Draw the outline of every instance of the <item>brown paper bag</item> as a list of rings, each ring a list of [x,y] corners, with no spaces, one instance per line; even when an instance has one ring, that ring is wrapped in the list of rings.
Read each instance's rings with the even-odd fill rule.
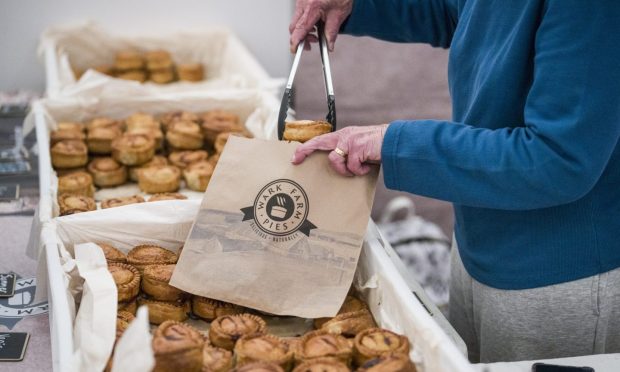
[[[334,172],[329,165],[326,152],[313,153],[302,165],[292,166],[290,160],[298,143],[258,140],[231,136],[215,170],[171,281],[173,286],[194,294],[233,303],[274,314],[313,318],[336,315],[352,282],[372,206],[378,171],[378,167],[365,177],[343,177]]]

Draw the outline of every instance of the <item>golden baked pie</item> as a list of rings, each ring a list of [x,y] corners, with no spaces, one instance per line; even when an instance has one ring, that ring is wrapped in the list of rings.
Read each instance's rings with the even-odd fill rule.
[[[154,299],[164,301],[174,301],[181,300],[187,297],[186,293],[177,288],[171,286],[169,282],[176,266],[175,264],[170,264],[166,265],[153,265],[145,267],[143,273],[141,287],[142,287],[142,291]]]
[[[238,339],[245,335],[256,334],[264,334],[266,331],[266,322],[261,318],[251,314],[243,313],[245,314],[230,315],[220,316],[213,321],[209,330],[209,339],[213,345],[228,350],[233,350]]]
[[[138,305],[141,306],[146,305],[149,310],[149,322],[153,324],[160,324],[168,320],[172,320],[181,322],[188,319],[188,314],[190,310],[188,302],[184,301],[163,301],[140,297],[138,299]]]
[[[112,142],[123,134],[118,126],[109,126],[107,127],[100,127],[94,128],[88,131],[87,139],[86,140],[88,148],[91,153],[98,154],[110,154],[112,151]]]
[[[208,185],[211,177],[213,173],[214,169],[213,165],[207,161],[204,160],[190,164],[187,168],[183,170],[183,174],[187,187],[192,190],[197,191],[204,192]]]
[[[220,153],[216,153],[209,157],[208,162],[215,168],[219,159],[221,154]]]
[[[202,114],[202,130],[206,143],[212,146],[214,143],[218,134],[225,132],[242,132],[244,129],[240,122],[239,116],[233,113],[222,110],[213,110]]]
[[[141,69],[144,67],[144,61],[143,57],[140,52],[129,50],[124,51],[120,51],[116,53],[115,64],[115,69],[121,71]]]
[[[293,372],[349,372],[350,368],[346,365],[340,361],[329,358],[319,358],[315,359],[312,359],[302,363],[293,369]]]
[[[138,182],[138,176],[139,172],[144,169],[153,166],[159,166],[168,164],[168,160],[163,156],[159,155],[155,155],[152,159],[145,163],[139,166],[129,167],[129,177],[133,182]]]
[[[126,263],[126,255],[122,252],[116,248],[109,244],[105,243],[95,243],[100,247],[103,252],[107,262],[110,263]]]
[[[184,195],[179,193],[157,193],[150,197],[148,201],[151,202],[167,200],[186,200],[187,196]]]
[[[340,309],[339,310],[337,315],[358,311],[363,309],[367,309],[367,305],[363,301],[356,297],[351,295],[347,295]],[[318,318],[314,320],[314,325],[317,329],[321,328],[324,323],[328,321],[333,318]]]
[[[193,313],[203,319],[211,321],[220,316],[242,314],[245,310],[243,307],[233,304],[199,296],[192,296],[192,309]]]
[[[166,139],[169,145],[176,149],[187,150],[193,150],[200,149],[203,144],[203,136],[200,127],[197,123],[190,121],[176,121],[169,126],[166,133]]]
[[[128,252],[127,258],[127,262],[137,268],[142,273],[145,267],[151,265],[159,265],[176,264],[178,257],[174,252],[158,246],[152,245],[138,245]]]
[[[114,207],[118,207],[126,205],[145,202],[144,198],[139,195],[133,195],[133,196],[114,198],[106,199],[101,202],[101,209],[105,209]]]
[[[57,125],[56,130],[59,131],[75,131],[82,132],[83,134],[85,127],[81,123],[71,122],[58,122]]]
[[[395,353],[397,354],[389,354],[379,357],[371,359],[364,363],[357,371],[360,372],[416,372],[416,368],[407,355]]]
[[[278,365],[273,363],[263,362],[256,362],[252,363],[246,364],[238,367],[231,371],[236,372],[286,372]]]
[[[122,310],[117,312],[116,327],[116,341],[118,341],[124,332],[129,326],[129,325],[135,318],[134,314],[131,313],[126,311]]]
[[[120,263],[109,263],[108,268],[109,272],[111,273],[118,290],[118,302],[128,301],[137,296],[140,288],[140,274],[136,268],[128,264]]]
[[[82,195],[70,194],[62,194],[58,196],[58,201],[60,209],[60,215],[62,216],[74,214],[84,212],[96,210],[96,204],[93,198],[86,196]]]
[[[310,360],[320,358],[331,358],[340,361],[346,365],[350,365],[352,353],[351,346],[345,337],[335,334],[331,334],[322,330],[310,332],[301,337],[297,346],[295,357],[297,364]]]
[[[175,76],[174,71],[173,69],[169,68],[165,69],[157,70],[151,70],[149,76],[150,80],[158,84],[166,84],[174,81]]]
[[[72,140],[85,141],[85,134],[81,131],[70,129],[66,129],[64,130],[58,130],[50,132],[50,141],[52,146],[57,143],[64,140]]]
[[[138,175],[138,184],[141,191],[148,193],[154,193],[173,192],[179,190],[180,184],[181,172],[177,167],[170,165],[164,165],[160,166],[152,166],[141,170]]]
[[[90,197],[94,196],[94,189],[92,176],[89,173],[81,171],[77,171],[58,177],[58,194],[60,195],[65,193],[88,196]]]
[[[341,334],[346,337],[353,337],[362,331],[367,329],[376,327],[373,317],[368,309],[364,309],[356,311],[344,313],[340,314],[323,324],[322,329],[330,333]]]
[[[147,70],[153,70],[172,69],[173,65],[172,59],[170,53],[164,50],[153,50],[145,53],[146,65]]]
[[[203,361],[202,372],[226,372],[231,370],[233,366],[233,356],[232,352],[221,348],[215,347],[211,345],[207,342],[204,343],[202,355]]]
[[[198,63],[187,63],[183,64],[179,64],[177,67],[177,72],[180,80],[185,81],[195,82],[200,81],[204,79],[204,68],[202,64]]]
[[[52,165],[56,168],[73,168],[82,166],[86,164],[88,160],[88,151],[87,147],[83,141],[75,140],[62,140],[55,144],[51,148],[51,157]]]
[[[372,328],[361,332],[355,337],[353,354],[354,360],[357,365],[362,365],[371,359],[390,353],[409,355],[410,345],[407,337],[395,333],[388,330],[377,328]]]
[[[58,177],[64,176],[70,174],[78,172],[87,172],[86,167],[80,167],[76,168],[60,169],[55,169],[55,171]]]
[[[179,121],[191,121],[200,124],[200,120],[199,116],[193,113],[185,111],[175,111],[163,114],[159,117],[163,130],[166,131],[169,126],[173,123]]]
[[[86,127],[88,132],[89,132],[97,128],[116,128],[122,131],[122,123],[119,121],[111,118],[105,117],[100,117],[92,120],[88,123]]]
[[[137,127],[132,129],[127,129],[126,133],[131,134],[143,134],[152,137],[155,141],[155,145],[158,150],[163,148],[164,138],[163,132],[159,128],[141,127]]]
[[[145,71],[141,70],[128,70],[126,71],[118,72],[115,77],[122,79],[135,81],[143,83],[147,80],[147,75]]]
[[[189,165],[198,161],[207,160],[209,155],[206,151],[202,150],[187,150],[185,151],[176,151],[169,154],[168,158],[171,163],[176,166],[183,170]]]
[[[270,334],[255,334],[243,336],[239,339],[235,345],[234,350],[236,358],[236,362],[238,366],[254,362],[269,362],[280,365],[284,370],[288,371],[293,365],[293,350],[291,350],[287,342],[280,338]]]
[[[285,129],[283,135],[283,140],[292,141],[305,142],[317,136],[332,132],[332,125],[325,121],[299,120],[298,121],[285,122]]]
[[[135,315],[137,310],[137,298],[130,299],[132,300],[122,302],[118,302],[118,311],[125,311]]]
[[[88,171],[92,174],[93,178],[94,184],[100,187],[109,187],[121,185],[127,181],[127,170],[125,166],[117,162],[112,157],[101,157],[99,158],[94,158],[88,165]]]
[[[153,158],[155,151],[155,140],[150,136],[142,134],[124,134],[124,135],[116,139],[112,143],[112,156],[119,162],[126,165],[133,166],[144,164]]]
[[[201,333],[188,325],[173,321],[165,321],[153,333],[152,347],[155,359],[155,366],[152,372],[168,372],[172,371],[181,372],[200,372],[202,368],[202,352],[204,344],[204,339]]]
[[[135,129],[141,128],[160,129],[160,124],[158,120],[152,115],[147,113],[141,112],[137,112],[125,118],[125,124],[128,131]]]
[[[104,64],[102,65],[98,65],[93,67],[92,69],[100,73],[111,76],[114,74],[114,66],[109,64]]]

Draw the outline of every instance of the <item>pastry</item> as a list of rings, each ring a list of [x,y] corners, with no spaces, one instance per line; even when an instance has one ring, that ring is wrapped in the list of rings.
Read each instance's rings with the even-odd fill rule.
[[[292,141],[305,142],[317,136],[328,133],[332,131],[332,125],[325,121],[299,120],[297,121],[285,122],[285,129],[283,135],[283,140]]]
[[[73,168],[82,166],[86,164],[88,160],[88,150],[85,143],[83,141],[75,140],[62,140],[55,144],[51,148],[51,157],[52,165],[56,168]]]
[[[153,372],[167,372],[171,371],[186,372],[200,372],[202,368],[202,364],[204,339],[200,332],[190,326],[174,321],[165,321],[153,333],[152,347],[155,359],[155,364]]]
[[[88,165],[88,171],[92,174],[93,178],[94,184],[100,187],[109,187],[121,185],[127,181],[127,170],[125,166],[117,162],[112,157],[102,157],[100,158],[94,158]]]
[[[55,169],[55,171],[58,177],[66,176],[67,175],[78,172],[86,172],[86,167],[76,167],[78,168],[59,169]]]
[[[240,123],[239,116],[233,113],[221,110],[213,110],[202,114],[202,130],[205,140],[209,145],[213,145],[218,134],[225,132],[241,132],[245,129]]]
[[[114,140],[122,135],[120,128],[117,126],[110,126],[108,127],[104,127],[94,128],[88,131],[88,135],[86,137],[86,143],[88,146],[88,150],[94,154],[98,154],[103,155],[108,154],[112,152],[112,143]]]
[[[362,331],[367,329],[376,327],[373,317],[368,309],[364,309],[356,311],[339,314],[322,325],[321,329],[333,334],[340,334],[346,337],[353,337]]]
[[[189,81],[193,82],[200,81],[204,79],[204,68],[202,64],[198,63],[186,63],[184,64],[179,64],[177,67],[177,72],[180,80],[185,81]]]
[[[153,115],[142,112],[137,112],[127,117],[124,121],[127,129],[129,131],[140,128],[160,129],[160,125],[159,121],[155,119]]]
[[[108,268],[109,272],[111,273],[118,290],[118,302],[128,301],[137,296],[140,288],[140,281],[141,277],[140,274],[136,268],[128,264],[120,263],[109,263]]]
[[[367,305],[361,300],[356,297],[351,295],[347,295],[342,305],[337,314],[338,315],[350,312],[358,311],[363,309],[367,309]],[[317,329],[321,328],[324,323],[328,321],[333,318],[318,318],[314,320],[314,327]]]
[[[153,70],[172,69],[173,65],[172,59],[170,53],[164,50],[153,50],[145,53],[146,67],[149,70]]]
[[[83,171],[77,171],[58,177],[58,194],[60,195],[65,193],[81,195],[92,197],[94,196],[94,189],[92,176],[88,173]]]
[[[230,351],[210,345],[208,342],[205,342],[202,353],[202,358],[203,362],[202,368],[202,372],[226,372],[231,370],[233,366],[233,355]]]
[[[114,159],[123,164],[132,166],[144,164],[153,158],[155,151],[155,140],[150,136],[142,134],[124,134],[124,135],[116,139],[112,143],[112,155]]]
[[[330,358],[318,358],[309,360],[299,365],[293,369],[293,372],[349,372],[350,370],[348,366],[341,362]]]
[[[116,327],[116,341],[118,341],[124,332],[129,326],[129,325],[135,318],[134,314],[131,313],[126,311],[122,310],[117,312]]]
[[[209,157],[208,162],[215,168],[219,159],[221,155],[220,153],[216,153]]]
[[[232,370],[234,372],[286,372],[278,365],[273,363],[263,362],[256,362],[254,363],[247,364],[238,367]]]
[[[160,324],[168,320],[172,320],[180,322],[184,321],[188,319],[189,307],[188,303],[184,301],[162,301],[145,298],[138,298],[138,305],[140,306],[147,305],[149,312],[149,322],[153,324]]]
[[[236,358],[237,367],[238,366],[254,362],[269,362],[280,365],[286,371],[290,370],[293,364],[293,350],[291,350],[287,342],[276,336],[268,334],[255,334],[243,336],[239,339],[235,345],[234,350]]]
[[[107,262],[110,263],[126,263],[126,255],[122,252],[116,248],[109,244],[105,243],[95,243],[100,247],[103,252]]]
[[[113,76],[114,72],[114,65],[104,64],[103,65],[99,65],[92,68],[94,70],[98,72],[106,75]]]
[[[116,77],[120,79],[136,81],[142,83],[146,82],[147,78],[147,75],[145,71],[141,70],[126,70],[128,71],[117,72]]]
[[[117,120],[112,119],[107,117],[101,117],[91,120],[87,125],[87,132],[89,132],[97,128],[115,128],[119,130],[122,130],[122,123]]]
[[[155,141],[155,147],[159,150],[163,148],[164,138],[163,132],[158,128],[140,127],[128,129],[126,133],[131,134],[143,134],[152,137]]]
[[[331,358],[340,361],[346,365],[350,365],[352,352],[351,347],[346,338],[340,335],[332,334],[322,330],[310,332],[301,337],[296,349],[295,356],[296,362],[299,364],[309,360],[320,358]]]
[[[114,198],[106,199],[101,202],[101,209],[105,209],[114,207],[118,207],[126,205],[145,202],[144,198],[139,195],[131,195],[133,196]]]
[[[144,68],[144,60],[141,54],[136,51],[129,50],[116,53],[115,64],[115,69],[121,71],[134,70],[138,70]]]
[[[177,288],[171,286],[169,282],[176,266],[175,264],[170,264],[166,265],[152,265],[144,268],[141,285],[142,291],[154,299],[164,301],[175,301],[184,299],[187,295],[186,293]]]
[[[148,193],[154,193],[173,192],[179,190],[181,173],[177,167],[170,165],[163,165],[161,166],[154,166],[148,167],[140,171],[138,175],[138,184],[141,191]]]
[[[354,340],[354,344],[353,357],[356,365],[361,366],[369,360],[389,353],[396,353],[405,355],[409,355],[410,345],[406,337],[384,329],[376,328],[372,328],[363,331],[357,334]]]
[[[187,196],[184,195],[179,193],[159,193],[150,197],[148,201],[151,202],[167,200],[186,200]]]
[[[137,268],[142,273],[147,265],[157,265],[176,264],[178,257],[175,253],[159,246],[151,245],[138,245],[129,252],[127,256],[127,262]]]
[[[176,151],[169,154],[168,158],[170,163],[178,167],[182,170],[186,168],[189,165],[196,162],[208,159],[208,153],[203,150],[187,150],[185,151]]]
[[[357,371],[360,372],[416,372],[416,368],[407,355],[395,353],[397,354],[389,354],[379,357],[371,359],[364,363]]]
[[[58,201],[60,209],[60,215],[63,216],[78,213],[96,210],[96,205],[94,199],[90,197],[82,195],[68,194],[62,194],[58,197]]]
[[[186,182],[187,187],[192,190],[197,191],[204,192],[207,187],[214,170],[213,165],[205,160],[190,164],[183,172],[183,175]]]
[[[84,141],[85,137],[84,132],[71,129],[66,129],[64,130],[58,130],[50,132],[50,143],[52,146],[61,141],[66,140],[71,140]]]
[[[175,76],[174,71],[173,69],[162,69],[160,70],[151,70],[150,73],[149,77],[152,82],[159,84],[166,84],[174,81]]]
[[[58,124],[57,122],[56,130],[59,131],[73,131],[82,132],[83,134],[85,127],[81,123],[71,122],[59,122]]]
[[[177,121],[191,121],[200,124],[200,120],[199,116],[193,113],[185,111],[174,111],[158,116],[161,123],[163,131],[167,131],[168,126]]]
[[[256,334],[264,334],[266,331],[266,322],[261,318],[251,314],[243,313],[245,314],[229,315],[220,316],[213,321],[209,330],[209,339],[213,345],[228,350],[233,350],[234,346],[238,339],[245,335]]]
[[[117,307],[118,311],[125,311],[135,315],[137,310],[137,300],[138,299],[134,298],[128,301],[120,302],[119,302]]]
[[[192,312],[199,317],[208,321],[212,321],[220,316],[241,314],[244,312],[244,308],[240,306],[229,303],[211,299],[209,298],[198,296],[192,296]]]
[[[141,165],[132,167],[129,168],[129,177],[133,182],[138,182],[138,174],[142,170],[151,166],[167,165],[168,161],[166,157],[159,155],[155,155],[152,159],[145,163]]]
[[[166,133],[166,139],[169,145],[176,149],[187,150],[193,150],[200,149],[203,144],[203,136],[200,127],[197,123],[189,121],[177,121],[170,125]]]

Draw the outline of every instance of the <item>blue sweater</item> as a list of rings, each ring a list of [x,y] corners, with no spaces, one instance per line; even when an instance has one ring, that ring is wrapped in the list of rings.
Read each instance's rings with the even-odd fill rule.
[[[453,106],[453,120],[403,120],[390,123],[383,142],[382,161],[386,186],[390,188],[454,202],[456,221],[455,232],[463,263],[472,277],[485,284],[499,289],[526,289],[570,281],[608,271],[620,265],[620,0],[354,0],[354,8],[342,31],[354,35],[366,35],[394,42],[421,42],[450,49],[448,76]]]

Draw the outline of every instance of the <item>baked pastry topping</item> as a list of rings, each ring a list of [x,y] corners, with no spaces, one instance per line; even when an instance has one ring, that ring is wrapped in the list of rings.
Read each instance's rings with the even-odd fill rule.
[[[185,151],[176,151],[171,153],[168,157],[169,161],[174,165],[181,169],[185,169],[189,165],[196,162],[208,159],[208,153],[203,150],[187,150]]]
[[[140,128],[160,129],[160,125],[159,121],[155,119],[153,115],[141,112],[137,112],[125,118],[125,124],[128,131]]]
[[[289,370],[293,364],[293,351],[285,341],[278,337],[268,334],[255,334],[241,337],[237,342],[234,349],[236,357],[237,365],[241,365],[258,361],[271,362],[279,365],[285,370]]]
[[[82,195],[68,194],[62,194],[58,197],[58,201],[60,209],[60,215],[63,216],[78,213],[96,210],[96,205],[94,199],[90,197]]]
[[[180,80],[185,81],[189,81],[193,82],[200,81],[204,79],[204,68],[202,64],[198,63],[186,63],[184,64],[179,64],[177,67],[177,71]]]
[[[154,299],[164,301],[174,301],[181,300],[186,297],[186,293],[177,288],[170,286],[169,282],[176,266],[175,264],[170,264],[168,265],[152,265],[144,268],[141,287],[144,293],[150,296]]]
[[[170,69],[162,69],[160,70],[151,70],[149,76],[151,81],[158,84],[164,84],[169,83],[173,81],[175,77],[174,70]]]
[[[211,321],[220,316],[242,314],[245,310],[243,307],[233,304],[199,296],[192,296],[192,310],[194,314],[208,321]]]
[[[118,290],[118,302],[128,301],[137,296],[140,288],[140,274],[136,268],[128,264],[118,263],[109,263],[108,268],[109,272],[111,273]]]
[[[347,295],[342,305],[337,314],[338,315],[358,311],[363,309],[367,309],[367,305],[361,300],[351,295]],[[333,318],[318,318],[314,320],[314,325],[317,329],[321,328],[324,323],[328,321]]]
[[[323,324],[322,329],[330,333],[341,334],[346,337],[353,337],[362,331],[367,329],[377,327],[369,310],[365,309],[340,314]]]
[[[184,178],[186,182],[187,187],[192,190],[197,191],[204,192],[208,186],[209,182],[214,170],[213,165],[209,162],[204,160],[202,161],[196,162],[189,165],[183,172]]]
[[[144,164],[153,158],[155,151],[155,140],[150,136],[142,134],[124,134],[124,135],[116,139],[112,142],[112,157],[121,163],[132,166]]]
[[[161,166],[154,166],[148,167],[140,171],[138,175],[138,185],[143,192],[150,193],[154,193],[173,192],[178,190],[180,186],[180,180],[181,172],[177,167],[170,165],[165,165]]]
[[[109,187],[121,185],[127,181],[127,170],[125,166],[117,162],[112,157],[102,157],[100,158],[94,158],[88,165],[88,170],[93,176],[94,184],[100,187]]]
[[[116,76],[116,77],[121,79],[128,80],[136,81],[142,83],[144,83],[147,79],[147,75],[145,71],[139,70],[128,70],[123,72],[119,72]]]
[[[107,117],[99,117],[101,118],[96,118],[92,120],[87,125],[87,131],[89,132],[97,128],[115,128],[120,130],[122,129],[121,122],[118,121]]]
[[[111,153],[112,149],[112,144],[113,140],[121,136],[122,132],[118,126],[111,126],[107,127],[100,127],[94,128],[88,131],[87,139],[87,143],[89,151],[96,154],[107,154]]]
[[[152,166],[156,166],[167,165],[168,161],[166,157],[159,155],[155,155],[152,159],[143,164],[139,166],[129,167],[129,177],[133,182],[138,182],[138,174],[144,169]]]
[[[212,344],[227,350],[233,350],[234,346],[238,339],[245,335],[256,334],[264,334],[266,331],[266,322],[261,318],[255,315],[244,313],[246,314],[230,315],[220,316],[213,321],[209,330],[209,337]]]
[[[144,60],[142,56],[139,52],[128,50],[124,51],[121,51],[116,54],[115,65],[115,69],[123,71],[127,70],[142,69],[144,66]]]
[[[73,168],[82,166],[86,164],[88,160],[88,149],[83,141],[75,140],[62,140],[53,145],[51,149],[51,155],[52,165],[56,168]]]
[[[151,245],[138,245],[129,252],[127,256],[127,262],[137,268],[141,272],[143,272],[145,267],[149,265],[159,265],[176,264],[178,257],[175,253],[159,246]]]
[[[149,310],[149,322],[153,324],[160,324],[168,320],[172,320],[180,322],[184,321],[188,319],[188,314],[190,310],[188,302],[182,301],[163,301],[145,298],[138,298],[138,305],[141,306],[146,305]]]
[[[154,70],[171,69],[173,66],[172,58],[169,52],[159,49],[161,50],[156,50],[150,51],[145,53],[146,64],[147,70]]]
[[[213,165],[214,169],[216,167],[217,163],[218,162],[221,155],[220,153],[216,153],[209,157],[208,162]]]
[[[312,359],[298,365],[292,372],[349,372],[350,370],[348,366],[341,362],[330,358],[315,358],[317,359]]]
[[[189,326],[175,321],[165,321],[155,331],[153,337],[152,344],[155,360],[154,372],[173,371],[182,371],[199,372],[202,368],[202,352],[204,344],[204,339],[200,332]]]
[[[118,207],[126,205],[145,202],[144,198],[139,195],[134,195],[132,196],[106,199],[101,202],[101,209],[105,209],[114,207]]]
[[[327,333],[327,331],[319,330],[306,333],[299,341],[295,355],[296,361],[300,363],[313,359],[320,358],[331,358],[340,361],[346,365],[350,365],[352,350],[350,345],[346,338],[340,335]]]
[[[137,310],[137,302],[136,298],[131,299],[131,300],[123,302],[118,302],[118,308],[117,306],[118,311],[125,311],[135,315]]]
[[[124,332],[129,326],[129,325],[135,318],[134,314],[131,313],[126,311],[120,310],[122,311],[118,311],[117,315],[116,324],[116,341],[118,341]]]
[[[92,197],[94,194],[93,180],[91,175],[86,172],[79,171],[64,175],[58,178],[58,194],[60,195],[66,193],[88,196]]]
[[[416,372],[416,368],[407,355],[395,353],[397,354],[387,354],[383,356],[368,360],[368,361],[359,367],[358,372]]]
[[[53,145],[63,140],[73,140],[84,141],[85,137],[84,133],[82,131],[71,129],[67,129],[63,130],[58,130],[51,132],[50,137],[50,141],[52,145]]]
[[[377,328],[371,328],[358,333],[354,341],[354,360],[357,365],[362,365],[369,360],[383,355],[387,353],[396,353],[409,355],[410,345],[407,337],[397,334],[388,330]]]
[[[232,372],[286,372],[278,365],[273,363],[265,362],[253,362],[255,363],[244,364],[246,365],[236,367]]]
[[[176,121],[169,126],[166,134],[166,138],[170,146],[176,149],[191,150],[201,149],[203,143],[203,135],[201,132],[200,126],[196,123],[191,121]]]
[[[150,197],[148,201],[151,202],[167,200],[184,200],[188,197],[184,195],[179,193],[157,193]]]
[[[81,123],[71,122],[58,122],[57,125],[57,131],[73,131],[82,132],[83,134],[85,127]]]
[[[325,121],[299,120],[297,121],[285,122],[285,129],[283,135],[283,140],[292,141],[305,142],[319,135],[328,133],[332,131],[332,125]]]
[[[173,123],[179,121],[191,121],[200,124],[200,118],[196,114],[186,111],[175,111],[160,115],[159,119],[163,128],[165,132],[169,126]]]
[[[114,72],[114,66],[109,64],[104,64],[102,65],[94,66],[92,69],[100,73],[107,75],[112,75]]]
[[[105,243],[96,243],[102,250],[106,259],[107,263],[126,263],[126,255],[122,252],[116,248],[109,244]]]
[[[225,132],[242,132],[244,129],[240,122],[239,116],[233,113],[222,110],[213,110],[202,114],[202,131],[206,141],[209,145],[213,145],[218,134]]]
[[[207,341],[204,343],[202,357],[203,355],[203,363],[202,372],[226,372],[231,370],[233,366],[233,355],[230,351],[210,345]]]

